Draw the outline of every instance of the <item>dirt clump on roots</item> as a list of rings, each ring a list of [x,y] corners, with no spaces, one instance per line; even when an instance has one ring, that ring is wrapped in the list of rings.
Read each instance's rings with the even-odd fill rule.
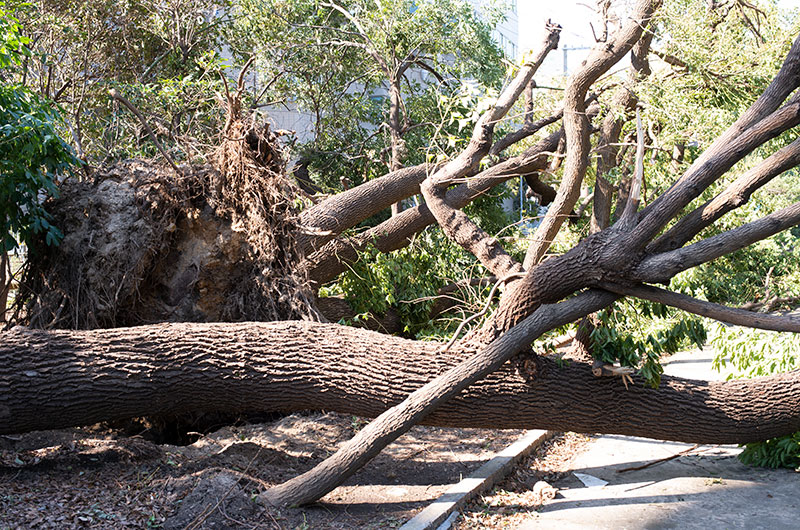
[[[276,136],[267,126],[245,121],[232,113],[210,165],[179,168],[179,175],[168,165],[137,160],[121,162],[96,172],[91,180],[64,182],[59,197],[47,205],[64,237],[60,245],[51,247],[41,242],[31,244],[17,302],[15,323],[40,328],[107,328],[171,321],[264,321],[297,319],[320,320],[307,279],[298,273],[299,254],[293,237],[298,227],[297,188],[285,175],[285,160]]]
[[[307,278],[299,276],[297,265],[301,258],[297,249],[295,234],[299,228],[298,213],[294,201],[301,196],[300,189],[285,176],[286,165],[276,137],[266,125],[247,124],[241,119],[234,117],[227,126],[221,143],[214,154],[214,164],[218,171],[212,194],[217,213],[231,220],[233,229],[244,234],[252,259],[242,266],[242,271],[255,285],[240,284],[231,294],[236,300],[228,299],[231,316],[252,312],[254,308],[261,316],[260,320],[305,319],[317,320],[321,318],[315,307]]]

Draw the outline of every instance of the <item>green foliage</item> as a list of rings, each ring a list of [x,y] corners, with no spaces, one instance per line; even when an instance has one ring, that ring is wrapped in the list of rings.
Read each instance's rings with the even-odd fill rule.
[[[750,465],[773,468],[777,468],[782,467],[800,469],[800,431],[791,435],[785,436],[764,441],[747,444],[738,458],[744,463]]]
[[[474,264],[474,259],[450,241],[438,230],[427,230],[416,237],[412,243],[406,247],[389,253],[382,253],[372,246],[362,253],[358,261],[352,265],[348,271],[342,274],[337,283],[320,291],[321,296],[342,293],[362,319],[370,315],[382,315],[391,307],[398,312],[406,334],[413,336],[429,326],[431,309],[440,288],[450,281],[456,270],[466,268]]]
[[[694,279],[702,289],[708,300],[717,303],[740,304],[763,301],[767,288],[771,295],[786,296],[795,293],[800,294],[800,271],[797,267],[799,258],[792,252],[775,252],[788,238],[788,234],[780,234],[776,237],[766,240],[720,259],[713,264],[704,265],[695,275]],[[768,277],[770,285],[765,286]]]
[[[279,102],[305,113],[312,124],[314,138],[298,148],[297,152],[308,164],[312,178],[325,190],[340,190],[340,176],[346,175],[354,186],[388,172],[390,137],[390,86],[400,91],[401,109],[402,162],[405,166],[421,163],[452,136],[464,137],[438,103],[439,94],[451,96],[460,92],[463,79],[471,79],[477,85],[494,86],[502,80],[504,69],[501,52],[491,38],[491,28],[499,19],[499,10],[490,6],[484,12],[484,20],[477,17],[471,4],[465,0],[350,0],[338,3],[341,9],[317,0],[242,0],[234,5],[233,26],[227,30],[226,38],[235,54],[242,59],[255,51],[258,57],[259,83],[266,91],[263,101]]]
[[[61,118],[53,105],[24,87],[13,83],[0,85],[0,180],[0,252],[12,251],[22,242],[27,242],[35,234],[44,232],[47,244],[57,244],[63,235],[51,222],[51,217],[41,204],[44,197],[57,195],[56,176],[69,172],[72,164],[78,164],[70,148],[60,137],[56,128]],[[7,77],[10,71],[20,67],[23,57],[28,53],[25,47],[28,41],[21,34],[21,28],[11,13],[4,10],[5,4],[0,3],[0,62],[3,66],[3,77]]]
[[[659,384],[663,369],[660,363],[661,356],[674,353],[692,344],[701,348],[706,340],[706,331],[701,320],[694,317],[678,317],[675,311],[663,305],[635,299],[624,305],[601,313],[600,318],[601,322],[593,331],[591,335],[594,357],[611,364],[619,362],[621,366],[639,368],[639,373],[651,387],[656,388]],[[654,316],[658,320],[651,320]]]
[[[718,325],[711,343],[717,352],[713,366],[718,370],[730,365],[736,370],[730,377],[752,377],[765,376],[789,371],[800,367],[800,335],[750,329],[731,326]]]
[[[697,291],[702,292],[709,301],[720,303],[740,305],[750,302],[764,302],[773,297],[782,298],[800,296],[800,227],[795,227],[701,266],[683,276]],[[800,200],[800,179],[794,169],[775,180],[764,189],[752,197],[748,203],[738,210],[729,214],[703,235],[708,236],[754,220],[764,215]]]
[[[705,147],[763,92],[782,62],[797,29],[783,20],[778,8],[765,2],[757,2],[762,12],[758,14],[748,8],[708,10],[706,0],[672,0],[663,4],[659,11],[656,31],[658,36],[653,45],[654,49],[679,59],[686,64],[685,68],[669,68],[670,75],[659,73],[646,81],[642,89],[643,100],[648,103],[647,116],[655,119],[665,127],[658,140],[670,142],[669,137],[694,141]],[[758,22],[756,31],[747,24],[742,12]]]
[[[218,132],[219,61],[212,50],[221,48],[221,29],[227,22],[223,10],[228,0],[125,0],[42,0],[32,5],[23,4],[25,32],[31,39],[31,52],[22,69],[13,76],[15,81],[26,86],[44,99],[56,101],[64,110],[62,116],[69,132],[68,138],[82,159],[100,164],[123,158],[153,155],[156,151],[134,115],[111,100],[107,91],[116,88],[136,105],[159,136],[159,140],[177,158],[196,158],[204,152],[203,146]]]
[[[224,90],[218,72],[226,67],[212,51],[199,65],[185,75],[173,78],[164,78],[149,84],[111,82],[105,85],[108,89],[112,87],[125,97],[145,115],[150,117],[149,121],[154,127],[159,140],[175,159],[192,159],[203,162],[204,153],[195,149],[201,145],[208,145],[216,138],[224,123],[224,110],[215,96]],[[115,159],[134,157],[152,158],[158,155],[157,148],[128,109],[107,98],[86,118],[85,126],[92,134],[96,152],[104,152],[106,158]]]
[[[6,2],[0,1],[0,69],[6,69],[20,65],[22,57],[30,55],[30,52],[27,47],[31,40],[24,36],[18,20],[6,6]]]
[[[755,302],[774,305],[769,310],[790,309],[791,305],[784,306],[772,300],[790,300],[800,295],[800,227],[796,227],[704,265],[683,275],[684,280],[710,301],[735,305]],[[715,331],[711,344],[717,352],[714,361],[716,370],[730,365],[734,370],[730,377],[744,378],[770,375],[795,369],[800,366],[800,335],[739,328],[719,325]],[[725,217],[713,231],[721,231],[754,219],[800,199],[800,179],[795,171],[790,171],[772,182],[733,215]],[[770,467],[798,467],[800,460],[799,433],[756,443],[747,444],[740,458],[748,464]]]

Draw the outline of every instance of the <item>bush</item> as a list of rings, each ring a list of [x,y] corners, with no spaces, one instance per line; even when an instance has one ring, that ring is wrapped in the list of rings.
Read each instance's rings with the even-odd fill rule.
[[[48,244],[56,244],[63,235],[56,227],[50,224],[51,217],[42,205],[43,198],[57,195],[56,176],[70,171],[71,166],[78,163],[69,146],[59,136],[56,126],[60,121],[59,113],[52,103],[44,100],[22,85],[7,82],[0,86],[0,185],[0,252],[11,251],[38,233],[44,233]],[[7,80],[21,64],[21,58],[29,53],[26,47],[28,41],[21,33],[21,27],[16,19],[4,9],[5,4],[0,2],[0,79]]]

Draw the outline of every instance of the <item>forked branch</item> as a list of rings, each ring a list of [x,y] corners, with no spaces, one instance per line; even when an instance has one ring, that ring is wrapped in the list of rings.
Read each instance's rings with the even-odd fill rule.
[[[637,107],[636,118],[637,147],[635,158],[635,166],[633,179],[624,211],[618,222],[619,224],[618,229],[623,230],[628,230],[635,226],[644,172],[644,167],[643,163],[644,155],[644,135],[641,120],[640,111]]]
[[[448,204],[446,198],[447,187],[471,172],[488,153],[491,145],[495,124],[504,117],[517,100],[548,53],[557,47],[561,26],[548,22],[545,41],[533,61],[525,63],[515,77],[498,97],[494,105],[481,116],[475,126],[469,144],[457,157],[429,177],[420,185],[420,189],[431,212],[446,235],[471,253],[495,276],[502,277],[522,270],[522,266],[508,254],[499,242],[492,238],[463,212]]]
[[[727,129],[691,166],[671,188],[640,212],[640,221],[628,242],[632,248],[643,248],[687,205],[745,156],[764,143],[800,123],[800,95],[796,94],[782,108],[777,109],[800,84],[800,36],[795,41],[779,72],[765,91],[736,122]]]
[[[564,121],[567,143],[567,155],[563,175],[556,199],[534,235],[524,261],[524,269],[529,270],[540,261],[579,198],[580,186],[589,163],[589,122],[586,116],[585,98],[588,90],[595,81],[623,58],[642,36],[644,29],[649,23],[659,2],[655,0],[638,0],[629,21],[612,35],[609,41],[595,47],[581,68],[570,77],[564,100]]]
[[[800,223],[800,201],[765,217],[682,248],[649,257],[643,260],[632,272],[633,280],[652,283],[665,283],[678,273],[733,252],[778,233]]]

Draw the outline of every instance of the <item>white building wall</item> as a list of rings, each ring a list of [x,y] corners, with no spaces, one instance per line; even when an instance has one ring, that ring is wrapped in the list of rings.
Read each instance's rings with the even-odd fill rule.
[[[314,118],[312,112],[300,111],[292,102],[285,105],[276,105],[265,107],[264,110],[273,129],[280,129],[294,131],[298,142],[303,143],[309,142],[313,140],[315,135],[314,126]]]
[[[505,20],[497,26],[492,35],[501,48],[509,59],[516,60],[519,56],[521,52],[519,41],[519,22],[517,8],[517,0],[510,0],[508,3],[508,9]],[[470,0],[475,4],[480,2],[480,0]]]

